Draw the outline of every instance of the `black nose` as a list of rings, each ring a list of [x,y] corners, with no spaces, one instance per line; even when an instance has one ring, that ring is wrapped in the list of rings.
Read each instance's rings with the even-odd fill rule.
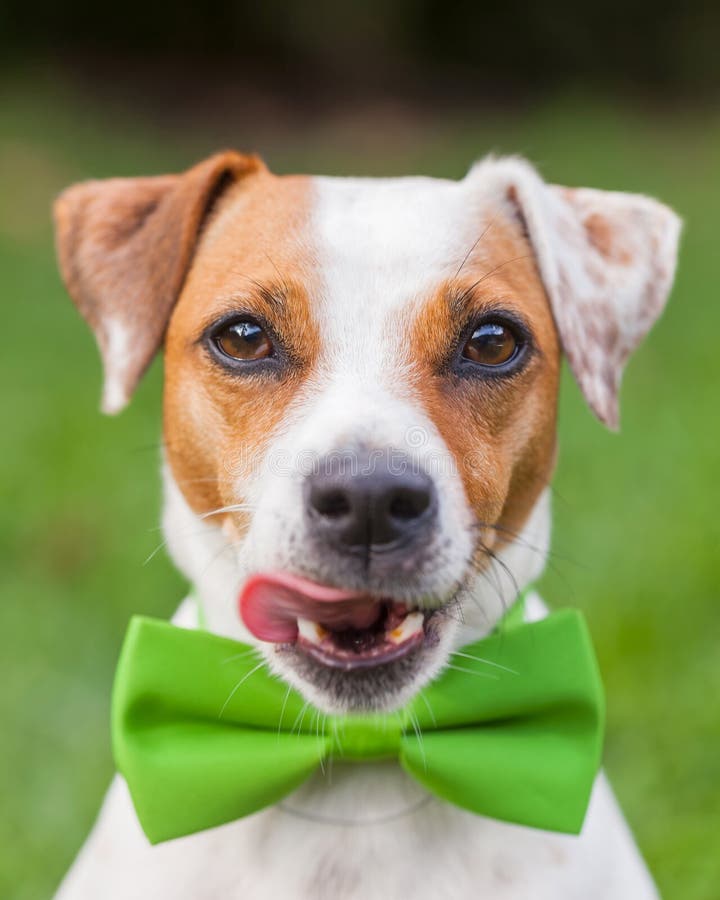
[[[374,458],[363,461],[347,458],[328,458],[308,477],[306,485],[306,504],[315,528],[320,529],[323,537],[348,549],[382,548],[392,544],[422,538],[433,524],[436,511],[436,499],[434,485],[430,477],[397,458],[393,458],[391,465],[385,457]]]

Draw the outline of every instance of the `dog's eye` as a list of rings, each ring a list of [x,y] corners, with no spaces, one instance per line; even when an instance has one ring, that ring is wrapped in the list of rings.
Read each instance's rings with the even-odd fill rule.
[[[478,326],[464,345],[462,353],[463,357],[474,363],[489,367],[496,367],[505,365],[515,358],[519,351],[520,343],[517,337],[509,326],[499,321],[488,321]]]
[[[236,360],[247,361],[260,360],[271,356],[273,349],[272,342],[263,328],[253,320],[245,319],[236,321],[223,325],[213,336],[214,341],[219,350],[226,356]]]

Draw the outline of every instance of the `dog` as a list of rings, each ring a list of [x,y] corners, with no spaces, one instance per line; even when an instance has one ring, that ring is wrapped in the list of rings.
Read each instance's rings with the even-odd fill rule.
[[[92,181],[70,187],[55,202],[58,257],[66,288],[97,338],[104,368],[103,411],[121,411],[156,353],[164,348],[164,529],[170,554],[193,587],[173,622],[249,643],[275,674],[323,714],[398,710],[443,671],[461,647],[490,633],[521,590],[526,592],[524,618],[535,622],[548,612],[532,586],[543,570],[550,536],[549,483],[555,462],[557,398],[562,353],[595,416],[609,428],[618,428],[618,394],[623,366],[664,307],[674,276],[681,221],[668,207],[646,196],[550,185],[522,158],[485,158],[460,181],[415,177],[382,179],[276,176],[255,156],[223,151],[179,175]],[[58,891],[59,900],[203,898],[459,898],[642,900],[658,895],[602,771],[596,779],[582,833],[575,837],[506,823],[462,810],[433,797],[390,762],[335,764],[331,777],[321,771],[280,804],[222,826],[151,847],[138,824],[125,781],[116,775],[91,835]],[[239,615],[236,600],[251,581],[264,597],[282,587],[293,601],[279,618],[260,604]],[[327,623],[313,619],[317,595],[336,588],[343,611]]]

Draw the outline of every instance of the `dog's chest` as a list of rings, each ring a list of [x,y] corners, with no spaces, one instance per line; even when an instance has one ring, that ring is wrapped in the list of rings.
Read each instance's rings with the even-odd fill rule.
[[[582,896],[591,897],[589,872],[578,865],[575,839],[518,828],[464,812],[425,794],[395,767],[364,766],[358,772],[349,772],[332,793],[309,786],[302,795],[246,823],[243,841],[247,864],[247,891],[259,900],[280,896],[302,900],[366,900],[370,898],[454,898],[533,898],[555,900],[562,883],[587,883],[588,889]],[[534,883],[539,872],[544,872],[542,888]]]
[[[175,900],[277,900],[364,900],[375,898],[427,900],[485,898],[496,900],[555,900],[559,898],[651,900],[656,894],[603,776],[599,779],[582,836],[576,838],[507,825],[467,813],[425,795],[396,767],[370,765],[335,774],[332,789],[323,780],[306,786],[282,805],[222,827],[151,848],[140,830],[123,780],[116,778],[93,833],[57,900],[118,900],[171,897]]]

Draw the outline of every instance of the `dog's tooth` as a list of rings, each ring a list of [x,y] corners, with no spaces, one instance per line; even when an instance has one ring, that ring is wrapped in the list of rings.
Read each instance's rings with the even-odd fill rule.
[[[326,629],[321,625],[313,621],[302,618],[298,618],[297,622],[299,635],[308,642],[318,645],[327,634]]]
[[[416,611],[408,614],[400,624],[386,635],[388,640],[394,644],[400,644],[422,630],[423,626],[424,617],[422,612]]]

